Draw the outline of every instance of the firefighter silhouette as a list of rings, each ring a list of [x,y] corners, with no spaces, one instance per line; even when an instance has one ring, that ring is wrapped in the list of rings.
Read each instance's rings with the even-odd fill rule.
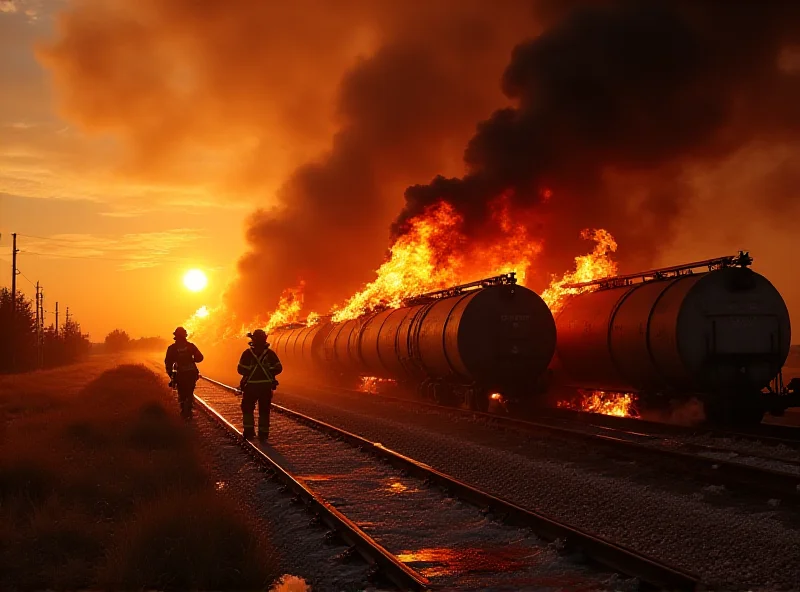
[[[255,418],[254,414],[256,403],[259,409],[258,432],[259,439],[266,440],[269,434],[270,411],[273,393],[278,384],[275,377],[282,372],[282,365],[276,353],[269,348],[266,331],[258,329],[247,335],[251,338],[249,346],[241,355],[237,370],[242,377],[240,385],[243,394],[241,406],[243,417],[243,435],[246,440],[255,436]]]
[[[179,402],[182,416],[187,419],[192,418],[195,386],[199,376],[199,371],[196,364],[203,361],[204,357],[197,347],[187,340],[187,332],[183,327],[179,327],[173,332],[175,343],[168,347],[165,359],[166,372],[171,377],[170,386],[177,389]]]

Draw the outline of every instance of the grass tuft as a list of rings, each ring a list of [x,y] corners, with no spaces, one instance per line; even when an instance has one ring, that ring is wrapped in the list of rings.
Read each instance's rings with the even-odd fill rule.
[[[112,588],[178,589],[263,588],[275,577],[268,562],[262,562],[265,542],[258,536],[238,509],[225,497],[208,491],[189,495],[176,495],[161,499],[138,512],[127,524],[111,554],[105,570],[100,579],[101,585]]]
[[[59,479],[55,470],[50,467],[46,459],[9,458],[4,455],[0,459],[0,500],[4,501],[10,497],[20,497],[35,502],[41,500],[54,491]]]
[[[269,541],[251,528],[247,520],[229,500],[216,492],[194,433],[177,415],[177,407],[165,404],[176,397],[153,372],[141,365],[124,365],[99,373],[81,389],[75,388],[75,368],[62,369],[68,378],[60,382],[57,371],[27,375],[26,389],[37,394],[29,400],[8,389],[15,381],[0,382],[0,409],[8,420],[0,449],[0,589],[153,588],[262,589],[279,575]],[[44,386],[30,383],[38,374]],[[58,389],[60,384],[68,384],[67,393]]]

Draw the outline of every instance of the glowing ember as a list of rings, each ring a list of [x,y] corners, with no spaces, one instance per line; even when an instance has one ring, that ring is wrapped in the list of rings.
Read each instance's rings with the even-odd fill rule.
[[[575,272],[567,273],[559,280],[554,280],[550,285],[541,295],[554,314],[562,308],[566,296],[580,293],[592,288],[564,288],[564,284],[587,282],[595,279],[617,275],[617,263],[611,259],[611,254],[617,250],[617,244],[612,235],[604,229],[586,230],[582,232],[582,238],[595,240],[596,245],[592,253],[575,257],[576,267]]]
[[[499,393],[493,393],[490,395],[490,399],[497,401],[502,400],[503,396]]]
[[[359,386],[358,390],[362,392],[376,394],[383,388],[387,386],[396,385],[396,381],[391,379],[384,379],[376,377],[361,377],[361,383]]]
[[[621,393],[598,391],[579,391],[579,397],[570,401],[559,401],[557,406],[587,412],[622,417],[639,417],[635,407],[636,397],[630,393]]]

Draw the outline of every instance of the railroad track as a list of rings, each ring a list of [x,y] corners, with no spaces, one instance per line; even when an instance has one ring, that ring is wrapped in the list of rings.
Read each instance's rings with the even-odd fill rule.
[[[627,417],[621,417],[563,409],[550,409],[538,412],[542,418],[554,421],[564,421],[574,423],[600,425],[612,428],[638,430],[657,435],[662,435],[703,437],[733,441],[756,441],[766,445],[779,446],[800,450],[800,427],[771,424],[763,424],[738,430],[729,430],[708,426],[691,427]]]
[[[494,424],[501,428],[515,430],[537,438],[553,438],[582,443],[619,458],[649,462],[656,461],[682,475],[691,474],[711,484],[722,485],[729,489],[795,503],[800,502],[800,462],[795,459],[785,459],[761,453],[745,452],[734,448],[681,441],[672,435],[631,429],[639,426],[633,421],[600,423],[588,422],[584,416],[578,421],[569,421],[567,417],[550,416],[542,421],[516,419],[494,413],[477,412],[413,399],[382,394],[366,394],[359,391],[327,387],[315,388],[318,392],[340,392],[352,395],[369,396],[452,414],[477,418]]]
[[[391,582],[402,590],[427,590],[429,586],[428,580],[409,568],[364,532],[361,528],[285,469],[269,454],[253,443],[243,439],[242,434],[231,422],[201,397],[196,396],[196,402],[201,410],[205,413],[230,435],[238,439],[245,450],[249,453],[268,471],[269,475],[281,482],[307,506],[317,519],[324,523],[367,562],[382,573]]]
[[[556,548],[541,541],[556,541],[561,552],[576,553],[612,572],[637,579],[646,587],[674,590],[702,589],[698,578],[623,547],[483,492],[427,465],[357,435],[274,403],[273,432],[279,449],[242,441],[243,445],[320,514],[333,529],[345,532],[354,548],[370,562],[377,565],[401,589],[485,586],[488,579],[499,578],[494,584],[499,589],[518,589],[527,586],[581,588],[605,585],[597,570],[587,571],[583,566],[551,556]],[[228,419],[238,415],[237,389],[205,377],[206,385],[198,385],[198,403],[231,434],[240,438],[240,434]],[[404,502],[399,495],[382,496],[374,483],[353,482],[353,474],[368,482],[371,478],[388,479],[386,471],[392,472],[390,489],[415,493]],[[417,541],[439,540],[438,554],[409,552],[397,545],[403,539]],[[502,548],[502,561],[493,558],[490,565],[469,566],[458,562],[459,549],[467,540],[473,548],[466,553],[472,562],[484,563]],[[356,457],[358,464],[347,468],[347,476],[336,474],[334,466]],[[363,507],[380,503],[382,519],[369,513]],[[304,458],[314,438],[322,438],[314,448],[313,461]],[[321,465],[335,476],[306,473]],[[293,443],[299,432],[305,434],[302,445]],[[508,559],[511,548],[524,555]],[[285,466],[297,464],[299,477]],[[347,496],[342,493],[342,484],[335,481],[344,477]],[[569,582],[564,581],[564,570],[570,571]],[[466,502],[467,506],[453,505],[455,500]],[[406,565],[420,565],[420,573]],[[467,575],[458,576],[457,570],[464,569]],[[368,496],[358,500],[359,490]],[[395,517],[403,518],[403,524],[398,524]],[[380,539],[390,542],[382,547]],[[396,549],[394,556],[387,548]]]

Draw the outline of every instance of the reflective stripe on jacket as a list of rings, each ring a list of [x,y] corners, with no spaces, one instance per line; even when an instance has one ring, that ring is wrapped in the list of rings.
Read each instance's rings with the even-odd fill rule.
[[[259,354],[253,349],[246,349],[242,354],[237,368],[237,372],[246,378],[248,384],[260,384],[275,383],[275,375],[282,373],[282,366],[276,353],[268,347]]]

